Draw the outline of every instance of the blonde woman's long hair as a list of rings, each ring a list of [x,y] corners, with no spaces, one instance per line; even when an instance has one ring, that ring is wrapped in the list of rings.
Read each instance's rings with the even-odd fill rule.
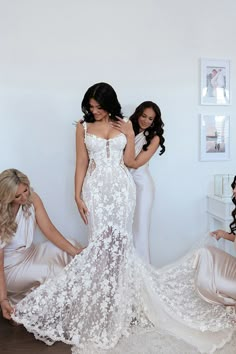
[[[15,216],[13,210],[13,202],[15,198],[19,184],[23,184],[27,186],[29,190],[29,197],[25,204],[22,207],[23,210],[26,216],[30,216],[30,211],[29,209],[32,204],[31,197],[31,192],[30,183],[28,177],[18,170],[16,169],[8,169],[0,173],[0,241],[6,244],[10,242],[13,236],[17,229],[17,224],[15,220]]]

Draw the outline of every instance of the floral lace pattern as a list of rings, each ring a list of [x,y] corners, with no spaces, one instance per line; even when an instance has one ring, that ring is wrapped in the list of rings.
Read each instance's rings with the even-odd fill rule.
[[[204,302],[196,294],[194,288],[194,271],[193,267],[194,253],[190,254],[178,263],[162,270],[156,270],[142,261],[136,254],[132,238],[132,222],[135,203],[135,186],[131,176],[122,162],[123,151],[127,139],[121,134],[109,141],[86,133],[85,140],[91,164],[83,184],[83,198],[89,210],[89,245],[80,255],[76,256],[68,266],[55,278],[49,280],[29,295],[18,304],[13,319],[22,324],[39,339],[50,345],[59,340],[73,345],[72,353],[143,353],[172,353],[182,353],[212,352],[229,341],[235,327],[235,319],[221,306],[212,306]],[[129,347],[129,351],[123,350],[124,346]],[[192,340],[197,333],[196,342]]]

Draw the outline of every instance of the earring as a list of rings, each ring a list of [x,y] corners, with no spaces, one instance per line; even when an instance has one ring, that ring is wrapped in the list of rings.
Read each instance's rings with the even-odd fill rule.
[[[109,113],[109,117],[111,117],[111,113]]]

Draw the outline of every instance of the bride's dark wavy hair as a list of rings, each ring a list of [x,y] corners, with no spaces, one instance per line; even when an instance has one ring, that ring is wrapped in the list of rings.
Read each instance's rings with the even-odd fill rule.
[[[165,151],[165,147],[164,145],[165,139],[163,135],[164,133],[164,128],[163,130],[164,124],[161,115],[161,111],[157,104],[151,101],[145,101],[139,105],[135,110],[135,112],[131,115],[130,119],[133,125],[133,128],[136,136],[139,132],[140,128],[138,122],[139,117],[143,114],[144,110],[148,108],[152,108],[154,110],[155,114],[155,118],[152,124],[149,128],[145,129],[144,134],[146,138],[146,144],[143,145],[143,150],[145,150],[146,151],[151,142],[151,140],[155,137],[153,136],[158,136],[160,139],[160,143],[161,149],[159,155],[162,155]]]
[[[92,99],[96,100],[102,109],[108,112],[110,119],[117,120],[116,116],[123,118],[123,115],[121,111],[121,106],[118,100],[117,95],[114,89],[107,83],[101,82],[95,84],[88,89],[85,94],[81,104],[81,108],[84,115],[83,117],[85,122],[94,122],[95,118],[90,110],[90,100]]]
[[[232,212],[233,221],[231,222],[229,226],[230,226],[231,233],[235,234],[236,228],[236,197],[232,197],[232,200],[235,206],[235,208]],[[231,185],[232,189],[235,189],[236,185],[236,176],[235,176],[233,181]]]

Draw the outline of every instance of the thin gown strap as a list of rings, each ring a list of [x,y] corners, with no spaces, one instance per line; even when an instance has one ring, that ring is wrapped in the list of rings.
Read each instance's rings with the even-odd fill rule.
[[[87,132],[87,123],[85,120],[82,124],[86,135]]]

